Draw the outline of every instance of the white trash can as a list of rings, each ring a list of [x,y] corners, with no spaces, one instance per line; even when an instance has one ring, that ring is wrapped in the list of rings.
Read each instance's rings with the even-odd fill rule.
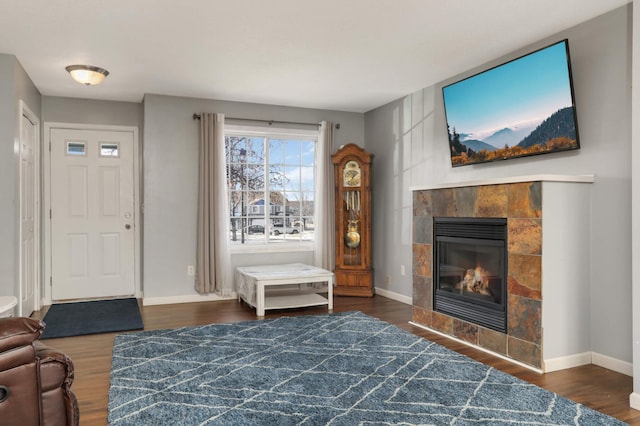
[[[14,308],[17,304],[17,298],[12,296],[0,296],[0,318],[12,317],[14,313]]]

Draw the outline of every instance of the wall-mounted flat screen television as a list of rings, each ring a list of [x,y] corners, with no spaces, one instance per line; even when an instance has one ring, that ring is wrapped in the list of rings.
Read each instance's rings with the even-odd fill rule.
[[[452,166],[460,166],[546,153],[578,149],[579,144],[575,103],[572,81],[568,41],[564,40],[462,80],[442,88]]]

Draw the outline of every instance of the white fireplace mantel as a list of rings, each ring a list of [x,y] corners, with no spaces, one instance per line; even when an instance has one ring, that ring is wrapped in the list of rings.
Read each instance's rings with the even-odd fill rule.
[[[555,182],[578,183],[595,183],[595,174],[575,175],[545,174],[538,174],[532,175],[495,178],[461,182],[451,182],[422,186],[414,186],[410,187],[410,191],[414,191],[453,188],[475,186],[491,185],[530,182]]]

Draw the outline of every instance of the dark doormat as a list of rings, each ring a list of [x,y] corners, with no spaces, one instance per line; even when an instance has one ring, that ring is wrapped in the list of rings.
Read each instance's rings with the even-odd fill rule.
[[[51,306],[43,319],[46,325],[42,338],[47,339],[82,335],[144,329],[144,327],[137,300],[133,298],[122,299],[56,304]]]

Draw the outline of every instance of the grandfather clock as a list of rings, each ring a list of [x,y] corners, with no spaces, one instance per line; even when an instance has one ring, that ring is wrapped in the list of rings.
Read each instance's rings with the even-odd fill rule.
[[[374,296],[373,273],[371,259],[371,227],[371,177],[370,172],[373,155],[354,144],[348,144],[341,147],[331,158],[334,165],[335,189],[336,252],[335,273],[336,286],[333,294],[347,296],[363,296],[370,297]]]

